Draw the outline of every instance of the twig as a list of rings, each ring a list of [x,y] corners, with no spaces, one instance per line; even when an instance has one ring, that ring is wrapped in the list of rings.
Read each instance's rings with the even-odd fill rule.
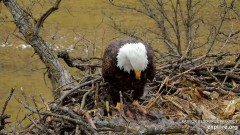
[[[10,101],[11,98],[15,90],[15,89],[12,88],[9,94],[9,95],[6,100],[3,107],[0,117],[2,117],[4,114],[9,101]]]
[[[47,18],[49,15],[50,15],[59,8],[59,7],[61,0],[56,0],[56,1],[53,7],[52,7],[45,12],[38,20],[35,26],[35,28],[34,35],[38,35],[39,31],[40,31],[40,27],[42,26],[44,22]]]
[[[35,126],[36,127],[41,130],[45,129],[41,126],[42,125],[37,124],[37,122],[32,119],[28,116],[26,116]]]
[[[161,84],[161,85],[158,90],[156,94],[156,96],[153,100],[153,102],[149,102],[146,106],[147,109],[150,109],[157,101],[160,97],[161,96],[160,91],[167,82],[168,82],[169,78],[168,75]]]
[[[121,106],[120,107],[120,111],[121,115],[125,116],[124,110],[123,107],[124,103],[123,105],[123,96],[121,91],[119,91],[120,101]]]
[[[83,96],[81,103],[80,109],[82,110],[84,108],[86,100],[87,95],[94,90],[95,86],[94,88],[94,81],[92,81],[92,88],[86,92]]]
[[[77,125],[75,129],[75,135],[80,135],[81,134],[81,130],[79,129],[79,125]]]
[[[40,94],[41,101],[42,101],[47,111],[50,111],[50,108],[46,102],[42,94]]]
[[[99,100],[99,94],[98,96],[99,92],[99,85],[100,84],[96,83],[96,87],[94,99],[96,99],[94,101],[96,109],[97,107],[98,109],[98,105],[99,103],[98,104]]]
[[[215,79],[218,83],[218,84],[222,84],[221,83],[216,76],[215,77],[207,67],[207,70],[210,76]]]
[[[232,71],[227,72],[223,82],[222,81],[222,86],[224,86],[224,84],[229,76],[234,76],[232,73],[235,71],[240,64],[240,60],[238,60],[235,65],[231,70]]]
[[[63,95],[58,99],[54,102],[59,103],[63,101],[67,96],[80,88],[84,86],[92,83],[98,81],[102,79],[101,77],[99,78],[97,78],[87,82],[81,84],[73,88],[65,93],[63,94],[65,95]]]
[[[52,116],[58,118],[64,119],[68,121],[72,122],[76,124],[82,125],[83,126],[93,133],[95,134],[97,132],[87,124],[79,119],[78,120],[79,116],[75,114],[74,113],[74,112],[70,110],[65,107],[64,108],[58,107],[58,109],[60,109],[61,111],[68,112],[66,113],[73,117],[75,118],[71,118],[65,115],[61,115],[50,112],[40,112],[41,115]],[[28,105],[23,102],[18,98],[14,95],[13,95],[16,100],[21,104],[28,110],[34,113],[38,113],[36,109],[34,109]]]
[[[123,101],[123,96],[121,91],[119,91],[120,101],[120,105],[121,103],[120,108],[120,113],[121,115],[128,124],[129,122],[125,114],[123,106],[124,106]],[[125,131],[127,132],[127,128]]]
[[[10,115],[5,115],[5,112],[8,104],[15,90],[15,89],[12,88],[9,94],[9,95],[6,100],[3,107],[0,117],[0,131],[5,128],[5,124],[9,122],[4,121],[9,118],[10,118]]]
[[[39,108],[34,97],[31,95],[32,100],[35,108],[37,110],[37,114],[39,118],[39,119],[43,119],[41,117]]]
[[[169,83],[170,82],[175,79],[191,71],[203,66],[209,63],[210,63],[210,61],[206,61],[208,62],[205,62],[199,65],[189,69],[190,70],[187,70],[177,75],[176,75],[169,79]]]
[[[85,111],[84,115],[88,122],[91,126],[92,128],[96,130],[97,129],[94,123],[90,114],[86,111]]]
[[[183,65],[187,65],[198,61],[203,59],[207,57],[209,55],[204,55],[199,57],[195,59],[194,59],[191,61],[189,61]],[[176,66],[173,64],[169,64],[165,65],[161,67],[157,67],[157,70],[160,70],[171,67],[172,66]],[[177,65],[177,64],[176,63],[176,65]]]

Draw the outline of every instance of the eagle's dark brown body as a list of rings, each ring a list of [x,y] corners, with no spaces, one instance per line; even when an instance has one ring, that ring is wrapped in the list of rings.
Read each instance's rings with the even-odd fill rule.
[[[133,99],[136,100],[140,98],[143,94],[144,88],[148,78],[151,82],[152,81],[155,75],[155,65],[153,59],[153,52],[151,48],[151,47],[144,43],[147,53],[148,64],[146,69],[145,70],[141,72],[141,76],[140,80],[135,78],[135,74],[134,71],[130,71],[130,75],[128,72],[124,72],[124,70],[117,67],[117,56],[120,48],[127,43],[137,43],[141,42],[135,39],[125,39],[127,40],[122,40],[114,42],[108,46],[105,50],[103,58],[102,73],[104,79],[109,83],[111,95],[113,98],[115,103],[120,100],[119,99],[119,91],[123,92],[129,90],[133,90]]]

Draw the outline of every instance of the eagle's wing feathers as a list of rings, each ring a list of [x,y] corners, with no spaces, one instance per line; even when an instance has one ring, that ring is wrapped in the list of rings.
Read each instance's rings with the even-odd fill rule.
[[[147,50],[148,63],[147,70],[147,77],[151,82],[155,76],[156,72],[156,70],[154,58],[154,53],[151,47],[147,45],[145,46]]]
[[[107,81],[111,80],[112,75],[113,76],[115,68],[114,69],[114,65],[113,61],[114,61],[112,57],[113,56],[109,56],[111,55],[105,53],[104,57],[103,58],[103,64],[104,66],[102,68],[102,75],[106,82]]]
[[[104,79],[109,82],[112,78],[114,75],[114,74],[116,67],[116,63],[117,59],[116,57],[118,52],[119,46],[117,44],[113,43],[114,44],[111,44],[106,48],[104,53],[103,60],[102,74]]]

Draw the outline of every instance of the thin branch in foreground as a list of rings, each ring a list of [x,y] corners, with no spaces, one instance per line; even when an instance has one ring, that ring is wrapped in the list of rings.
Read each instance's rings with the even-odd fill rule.
[[[163,125],[165,126],[157,125],[151,125],[151,127],[144,126],[130,127],[125,125],[119,124],[114,123],[105,121],[97,121],[96,123],[97,127],[104,128],[108,127],[106,128],[114,129],[115,132],[121,132],[126,130],[126,128],[128,129],[129,133],[138,134],[163,134],[180,133],[184,133],[184,130],[179,126],[169,126]]]
[[[12,88],[9,94],[9,95],[6,100],[3,107],[0,117],[2,117],[4,114],[8,104],[15,90],[15,89]]]
[[[47,116],[51,116],[56,118],[60,118],[70,122],[73,122],[74,123],[82,126],[89,131],[90,131],[95,134],[96,134],[96,131],[86,123],[80,119],[79,118],[78,116],[74,114],[72,110],[71,110],[66,107],[57,107],[57,109],[62,110],[60,111],[67,113],[63,115],[54,113],[52,112],[40,112],[39,111],[40,115]],[[13,95],[14,97],[17,101],[19,103],[22,105],[28,110],[32,113],[36,114],[38,113],[38,109],[35,109],[30,106],[22,101],[15,95]],[[71,117],[68,116],[70,115]],[[71,118],[72,117],[74,118]]]
[[[12,88],[9,95],[6,100],[3,107],[0,117],[0,130],[4,129],[5,125],[7,122],[4,120],[10,118],[10,116],[9,115],[5,115],[5,111],[10,100],[15,90],[15,89]]]
[[[87,91],[83,96],[80,108],[82,110],[84,108],[86,101],[86,97],[87,97],[89,93],[93,91],[95,87],[94,86],[94,82],[92,80],[92,88]]]

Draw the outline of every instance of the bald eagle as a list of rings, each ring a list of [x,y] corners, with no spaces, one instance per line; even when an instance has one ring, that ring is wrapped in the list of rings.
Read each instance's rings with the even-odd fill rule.
[[[156,72],[155,67],[152,48],[145,43],[136,39],[125,39],[117,41],[110,44],[105,50],[103,58],[102,70],[102,74],[105,81],[109,83],[110,92],[109,94],[113,97],[113,101],[115,104],[120,101],[119,91],[125,92],[123,91],[133,90],[132,99],[137,100],[142,96],[144,91],[144,87],[148,78],[151,82],[154,77]]]

